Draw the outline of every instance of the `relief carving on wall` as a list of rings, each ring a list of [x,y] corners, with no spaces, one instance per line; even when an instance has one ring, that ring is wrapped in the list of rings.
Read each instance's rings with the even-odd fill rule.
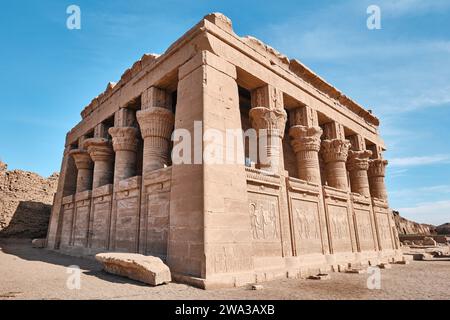
[[[359,212],[357,218],[359,234],[359,235],[361,239],[370,240],[372,240],[372,231],[370,219],[369,215],[365,212]]]
[[[249,205],[249,209],[251,221],[252,233],[253,239],[258,240],[273,240],[280,239],[278,221],[277,223],[278,215],[277,205],[276,201],[267,199],[260,199],[256,200],[251,200]]]
[[[338,240],[349,239],[350,237],[348,224],[348,220],[346,210],[344,207],[342,210],[338,210],[334,211],[330,218],[332,232],[333,234],[333,238]]]
[[[316,212],[310,207],[305,207],[301,208],[295,208],[296,227],[298,236],[301,239],[320,239],[320,233],[316,216]]]

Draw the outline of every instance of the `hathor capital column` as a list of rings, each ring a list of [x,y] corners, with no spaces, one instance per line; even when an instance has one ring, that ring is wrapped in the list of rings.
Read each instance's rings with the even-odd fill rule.
[[[351,146],[352,150],[350,150],[347,162],[347,168],[349,172],[350,177],[351,191],[362,195],[370,198],[370,191],[367,170],[368,172],[369,166],[369,159],[372,154],[371,150],[366,150],[364,139],[362,136],[356,134],[350,137]]]
[[[344,130],[342,125],[333,121],[324,125],[324,135],[326,139],[322,141],[322,146],[321,151],[323,159],[325,163],[325,168],[328,185],[335,188],[343,190],[347,190],[349,189],[346,165],[350,144],[349,140],[345,140]]]
[[[266,85],[252,91],[251,96],[251,108],[249,114],[252,126],[257,132],[259,140],[259,160],[260,168],[268,170],[277,174],[283,168],[282,141],[284,134],[287,117],[286,111],[284,109],[283,96],[282,92],[278,89],[269,85]]]
[[[78,169],[77,176],[76,193],[79,193],[88,190],[92,189],[92,179],[93,163],[87,151],[79,148],[70,151],[70,155],[73,157],[77,171]]]
[[[115,152],[114,185],[117,185],[121,180],[135,176],[136,172],[137,151],[138,145],[138,129],[132,125],[134,117],[134,112],[135,111],[123,108],[116,113],[115,122],[115,127],[110,128],[108,131],[112,138],[113,148]]]
[[[140,126],[142,138],[144,139],[143,162],[143,175],[150,172],[164,167],[170,164],[170,140],[174,124],[174,115],[171,109],[171,97],[169,93],[159,88],[152,87],[142,93],[142,110],[137,112],[136,116]]]
[[[98,137],[96,138],[90,138],[85,141],[84,145],[91,158],[94,162],[93,181],[93,189],[108,184],[112,183],[114,158],[114,153],[110,139]]]
[[[318,120],[316,111],[306,106],[291,111],[290,116],[292,126],[289,130],[289,134],[291,138],[291,144],[296,155],[298,174],[298,178],[319,185],[321,184],[321,178],[318,154],[321,146],[321,137],[323,130],[318,125]]]

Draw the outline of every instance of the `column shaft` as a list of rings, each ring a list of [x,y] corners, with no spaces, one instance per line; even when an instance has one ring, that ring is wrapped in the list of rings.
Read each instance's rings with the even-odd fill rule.
[[[305,180],[320,185],[321,183],[321,178],[318,154],[320,147],[320,137],[322,134],[322,128],[315,126],[309,128],[305,126],[298,125],[291,127],[289,133],[292,139],[291,144],[296,155],[298,174],[299,179]]]
[[[347,167],[349,171],[350,175],[351,191],[365,196],[370,198],[370,191],[367,171],[369,168],[369,159],[373,152],[366,150],[362,150],[360,151],[349,151],[349,158],[347,163]]]
[[[89,155],[85,150],[80,149],[76,149],[69,152],[73,158],[78,171],[77,174],[77,178],[76,193],[82,192],[88,190],[92,189],[92,172],[93,164]]]
[[[95,188],[108,184],[112,183],[113,171],[114,158],[114,154],[110,140],[103,138],[93,138],[85,140],[84,145],[88,152],[91,158],[94,162],[93,183],[93,188]]]
[[[387,193],[384,179],[385,175],[385,168],[388,163],[388,160],[378,159],[374,159],[369,162],[368,178],[369,178],[370,193],[372,197],[384,200],[387,200]]]
[[[348,152],[350,145],[349,140],[336,139],[331,140],[326,140],[322,141],[322,154],[325,164],[326,168],[325,168],[327,179],[328,185],[335,188],[343,190],[349,190],[346,165],[346,161],[348,156]]]
[[[114,127],[109,129],[109,133],[112,137],[113,144],[113,148],[116,154],[115,156],[114,177],[114,185],[117,185],[120,181],[136,175],[137,146],[137,136],[138,132],[137,128],[133,127]]]

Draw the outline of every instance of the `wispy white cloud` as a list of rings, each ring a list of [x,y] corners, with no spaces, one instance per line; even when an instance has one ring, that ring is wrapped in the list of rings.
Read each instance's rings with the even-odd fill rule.
[[[443,201],[421,203],[416,206],[412,207],[399,208],[398,210],[402,216],[415,221],[422,223],[429,223],[433,224],[438,225],[445,223],[450,222],[450,200],[441,200]]]
[[[450,163],[450,155],[437,154],[437,155],[424,156],[406,157],[391,158],[389,161],[390,166],[395,167],[402,167],[419,166],[435,164],[440,163]]]
[[[450,7],[449,1],[445,0],[430,0],[426,1],[422,0],[383,0],[374,2],[377,4],[381,7],[382,12],[385,12],[389,16],[396,17],[408,15],[421,15],[446,9]]]

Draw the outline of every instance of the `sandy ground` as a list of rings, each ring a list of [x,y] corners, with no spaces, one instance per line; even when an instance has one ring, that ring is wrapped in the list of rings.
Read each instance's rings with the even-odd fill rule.
[[[391,269],[381,271],[381,290],[369,290],[366,286],[368,274],[355,274],[331,273],[331,279],[325,280],[289,279],[264,283],[262,290],[250,290],[246,288],[239,288],[205,291],[181,284],[173,283],[156,287],[150,287],[128,279],[106,274],[98,263],[92,260],[70,257],[46,250],[31,248],[29,241],[0,241],[0,299],[165,299],[272,299],[450,299],[450,258],[431,261],[414,261],[407,265],[393,265]],[[81,289],[69,290],[66,284],[69,275],[66,267],[71,265],[79,265],[81,270]]]

